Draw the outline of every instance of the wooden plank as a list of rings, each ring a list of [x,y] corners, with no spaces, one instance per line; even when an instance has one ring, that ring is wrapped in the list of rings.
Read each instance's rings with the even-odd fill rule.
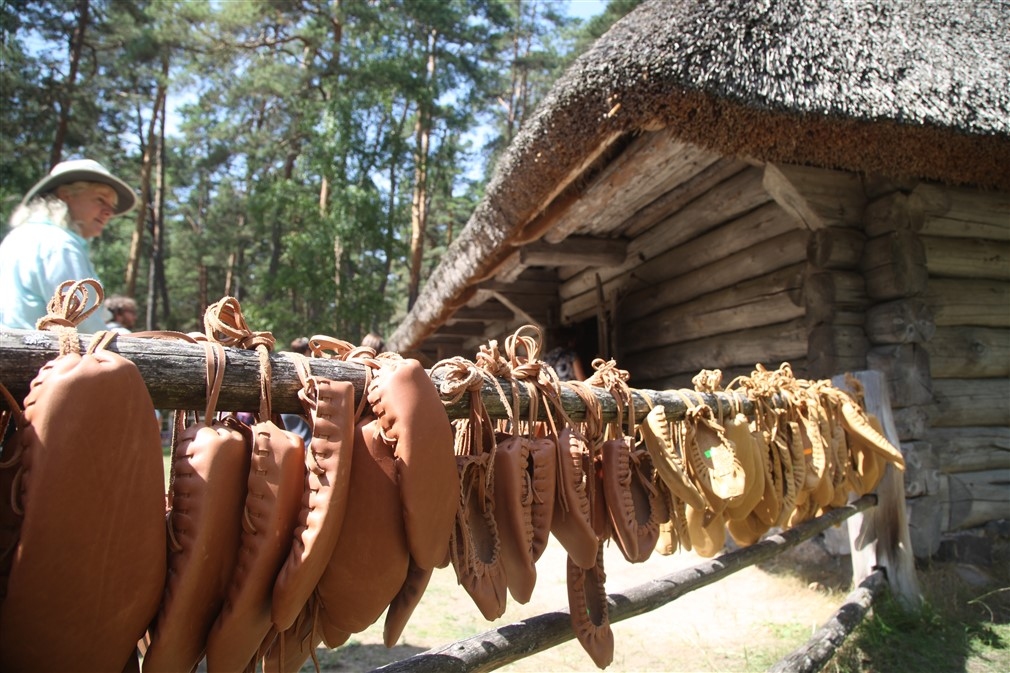
[[[609,622],[613,624],[650,612],[692,591],[714,583],[740,570],[770,559],[833,526],[840,525],[848,518],[871,507],[875,498],[871,495],[792,528],[770,536],[755,544],[722,554],[693,566],[607,596]],[[432,649],[375,669],[371,673],[473,673],[491,671],[573,639],[571,617],[567,607],[557,611],[534,616],[442,647]]]
[[[949,473],[984,471],[999,469],[1010,469],[1010,427],[989,427],[932,428],[926,438],[943,459],[937,467],[940,472]]]
[[[867,202],[861,179],[857,174],[820,168],[768,163],[765,168],[763,181],[766,189],[773,199],[805,227],[812,230],[833,226],[857,226]]]
[[[955,326],[971,326],[1005,328],[1010,328],[1010,283],[990,280],[953,279],[931,278],[928,284],[927,300],[932,310],[936,327]]]
[[[931,276],[965,278],[993,279],[1006,281],[1010,279],[1010,241],[999,241],[980,239],[952,238],[943,238],[931,236],[921,236],[926,258],[926,266]]]
[[[638,266],[642,263],[744,214],[766,203],[769,199],[761,184],[761,172],[754,168],[748,168],[697,199],[655,226],[631,240],[628,247],[627,259],[623,265],[599,270],[589,269],[562,284],[561,295],[565,299],[587,292],[593,291],[596,285],[596,274],[605,283]]]
[[[1010,329],[1006,329],[966,326],[968,327],[938,327],[934,336],[925,345],[929,355],[931,370],[933,378],[985,378],[1010,377]]]
[[[802,274],[802,265],[794,265],[700,297],[694,300],[666,308],[654,314],[640,316],[635,302],[624,302],[628,310],[621,315],[620,331],[624,354],[697,339],[764,325],[786,322],[804,315],[804,308],[795,301]]]
[[[692,379],[699,371],[684,372],[660,378],[652,378],[650,369],[639,370],[629,370],[634,385],[652,389],[670,389],[693,388]],[[750,365],[721,368],[723,382],[727,383],[740,376],[752,376],[755,368],[754,364]],[[800,357],[790,358],[789,362],[795,375],[799,378],[806,378],[806,363],[804,358]]]
[[[569,265],[603,267],[620,265],[625,261],[627,250],[627,241],[622,239],[581,236],[571,236],[555,244],[539,241],[526,245],[520,249],[520,262],[527,266],[559,267]]]
[[[880,303],[866,309],[865,317],[865,331],[871,342],[876,344],[919,343],[927,342],[934,336],[936,329],[932,310],[929,303],[919,298],[907,298]]]
[[[933,388],[936,401],[936,413],[933,419],[933,427],[996,426],[1010,426],[1010,381],[1004,378],[995,379],[933,379]]]
[[[701,147],[681,141],[675,128],[668,127],[659,131],[643,133],[605,167],[580,196],[557,220],[544,236],[546,242],[557,243],[573,233],[592,234],[606,234],[617,227],[632,213],[644,207],[714,162],[718,155]]]

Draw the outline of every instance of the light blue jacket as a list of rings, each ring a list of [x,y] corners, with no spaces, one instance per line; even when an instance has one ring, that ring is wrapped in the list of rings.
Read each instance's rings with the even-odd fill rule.
[[[63,228],[46,221],[29,221],[11,230],[0,244],[0,327],[35,330],[38,319],[46,315],[48,305],[57,287],[66,280],[80,280],[97,277],[89,256],[88,241],[73,231]],[[80,333],[92,333],[105,329],[103,317],[104,309],[100,307],[78,326]],[[91,295],[88,306],[93,305],[96,298]]]

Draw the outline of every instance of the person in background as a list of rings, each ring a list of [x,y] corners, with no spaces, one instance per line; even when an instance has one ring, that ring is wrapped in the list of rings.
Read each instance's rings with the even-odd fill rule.
[[[372,348],[377,353],[382,353],[385,349],[385,344],[382,336],[374,332],[370,332],[362,338],[361,346]]]
[[[560,381],[585,380],[586,376],[581,360],[575,349],[576,345],[575,332],[570,328],[563,327],[556,330],[553,342],[555,346],[543,356],[542,360],[554,369]]]
[[[136,301],[132,298],[120,295],[113,295],[106,299],[105,304],[105,308],[110,314],[112,319],[106,325],[107,329],[120,333],[131,333],[136,323],[138,311]]]
[[[303,439],[306,451],[308,450],[312,437],[312,429],[309,423],[304,416],[296,414],[286,414],[281,414],[285,429],[300,435]],[[309,351],[309,340],[305,337],[298,337],[289,344],[289,350],[302,355],[307,355]]]
[[[89,255],[88,241],[100,234],[112,217],[124,214],[136,206],[137,199],[132,188],[96,161],[81,159],[58,163],[28,191],[9,219],[11,230],[0,244],[0,327],[34,330],[38,320],[46,315],[49,303],[59,285],[68,280],[98,279]],[[102,311],[96,310],[77,327],[81,332],[92,333],[106,329]]]

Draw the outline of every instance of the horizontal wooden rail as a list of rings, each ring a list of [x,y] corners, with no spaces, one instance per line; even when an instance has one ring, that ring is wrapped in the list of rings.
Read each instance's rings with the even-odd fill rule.
[[[654,610],[685,594],[713,583],[749,566],[765,561],[876,504],[876,495],[868,494],[844,507],[832,510],[819,517],[777,534],[771,535],[759,542],[724,554],[696,565],[633,587],[619,594],[608,594],[610,622],[615,623]],[[491,671],[574,638],[568,610],[562,609],[496,628],[487,632],[374,669],[372,673],[474,673]]]
[[[156,408],[167,409],[203,410],[206,404],[205,377],[206,354],[202,346],[194,343],[118,335],[107,348],[133,361],[144,379]],[[1,330],[0,335],[0,380],[17,399],[23,399],[40,368],[59,354],[59,339],[53,331]],[[226,368],[218,405],[218,411],[258,411],[260,402],[260,366],[257,354],[250,350],[226,348]],[[270,355],[272,410],[277,413],[304,413],[296,393],[301,387],[290,353],[276,352]],[[356,363],[322,358],[310,358],[312,374],[353,383],[358,402],[365,387],[365,366]],[[652,405],[664,405],[669,419],[682,418],[687,405],[678,392],[637,389],[633,393],[636,418],[643,419]],[[744,395],[691,393],[714,408],[730,409],[734,401],[746,415],[753,414],[753,404]],[[491,418],[507,419],[507,411],[494,384],[488,379],[480,392]],[[585,404],[573,391],[562,390],[562,404],[567,414],[576,421],[585,419]],[[604,421],[614,421],[617,415],[617,405],[608,390],[594,387]],[[449,417],[454,419],[467,417],[469,406],[469,393],[451,404],[443,395]],[[524,386],[519,386],[517,417],[526,418],[529,412],[529,396]],[[508,380],[497,379],[511,402],[512,392]],[[91,335],[79,336],[82,353],[87,348]],[[437,388],[442,382],[437,373],[432,379]]]
[[[878,568],[861,581],[857,588],[848,594],[844,602],[825,624],[801,647],[782,659],[769,669],[769,673],[816,673],[823,668],[856,627],[861,623],[876,597],[887,585],[887,579],[884,571]]]

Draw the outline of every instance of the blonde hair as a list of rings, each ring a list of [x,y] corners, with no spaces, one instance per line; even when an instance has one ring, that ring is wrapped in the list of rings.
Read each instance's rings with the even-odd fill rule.
[[[71,220],[68,205],[58,196],[62,194],[76,195],[91,189],[107,190],[114,200],[119,198],[112,187],[104,183],[84,181],[78,181],[59,186],[52,192],[34,197],[26,204],[21,204],[16,207],[9,219],[9,227],[14,228],[31,221],[47,221],[62,228],[71,230],[80,235],[81,231],[79,224]]]

